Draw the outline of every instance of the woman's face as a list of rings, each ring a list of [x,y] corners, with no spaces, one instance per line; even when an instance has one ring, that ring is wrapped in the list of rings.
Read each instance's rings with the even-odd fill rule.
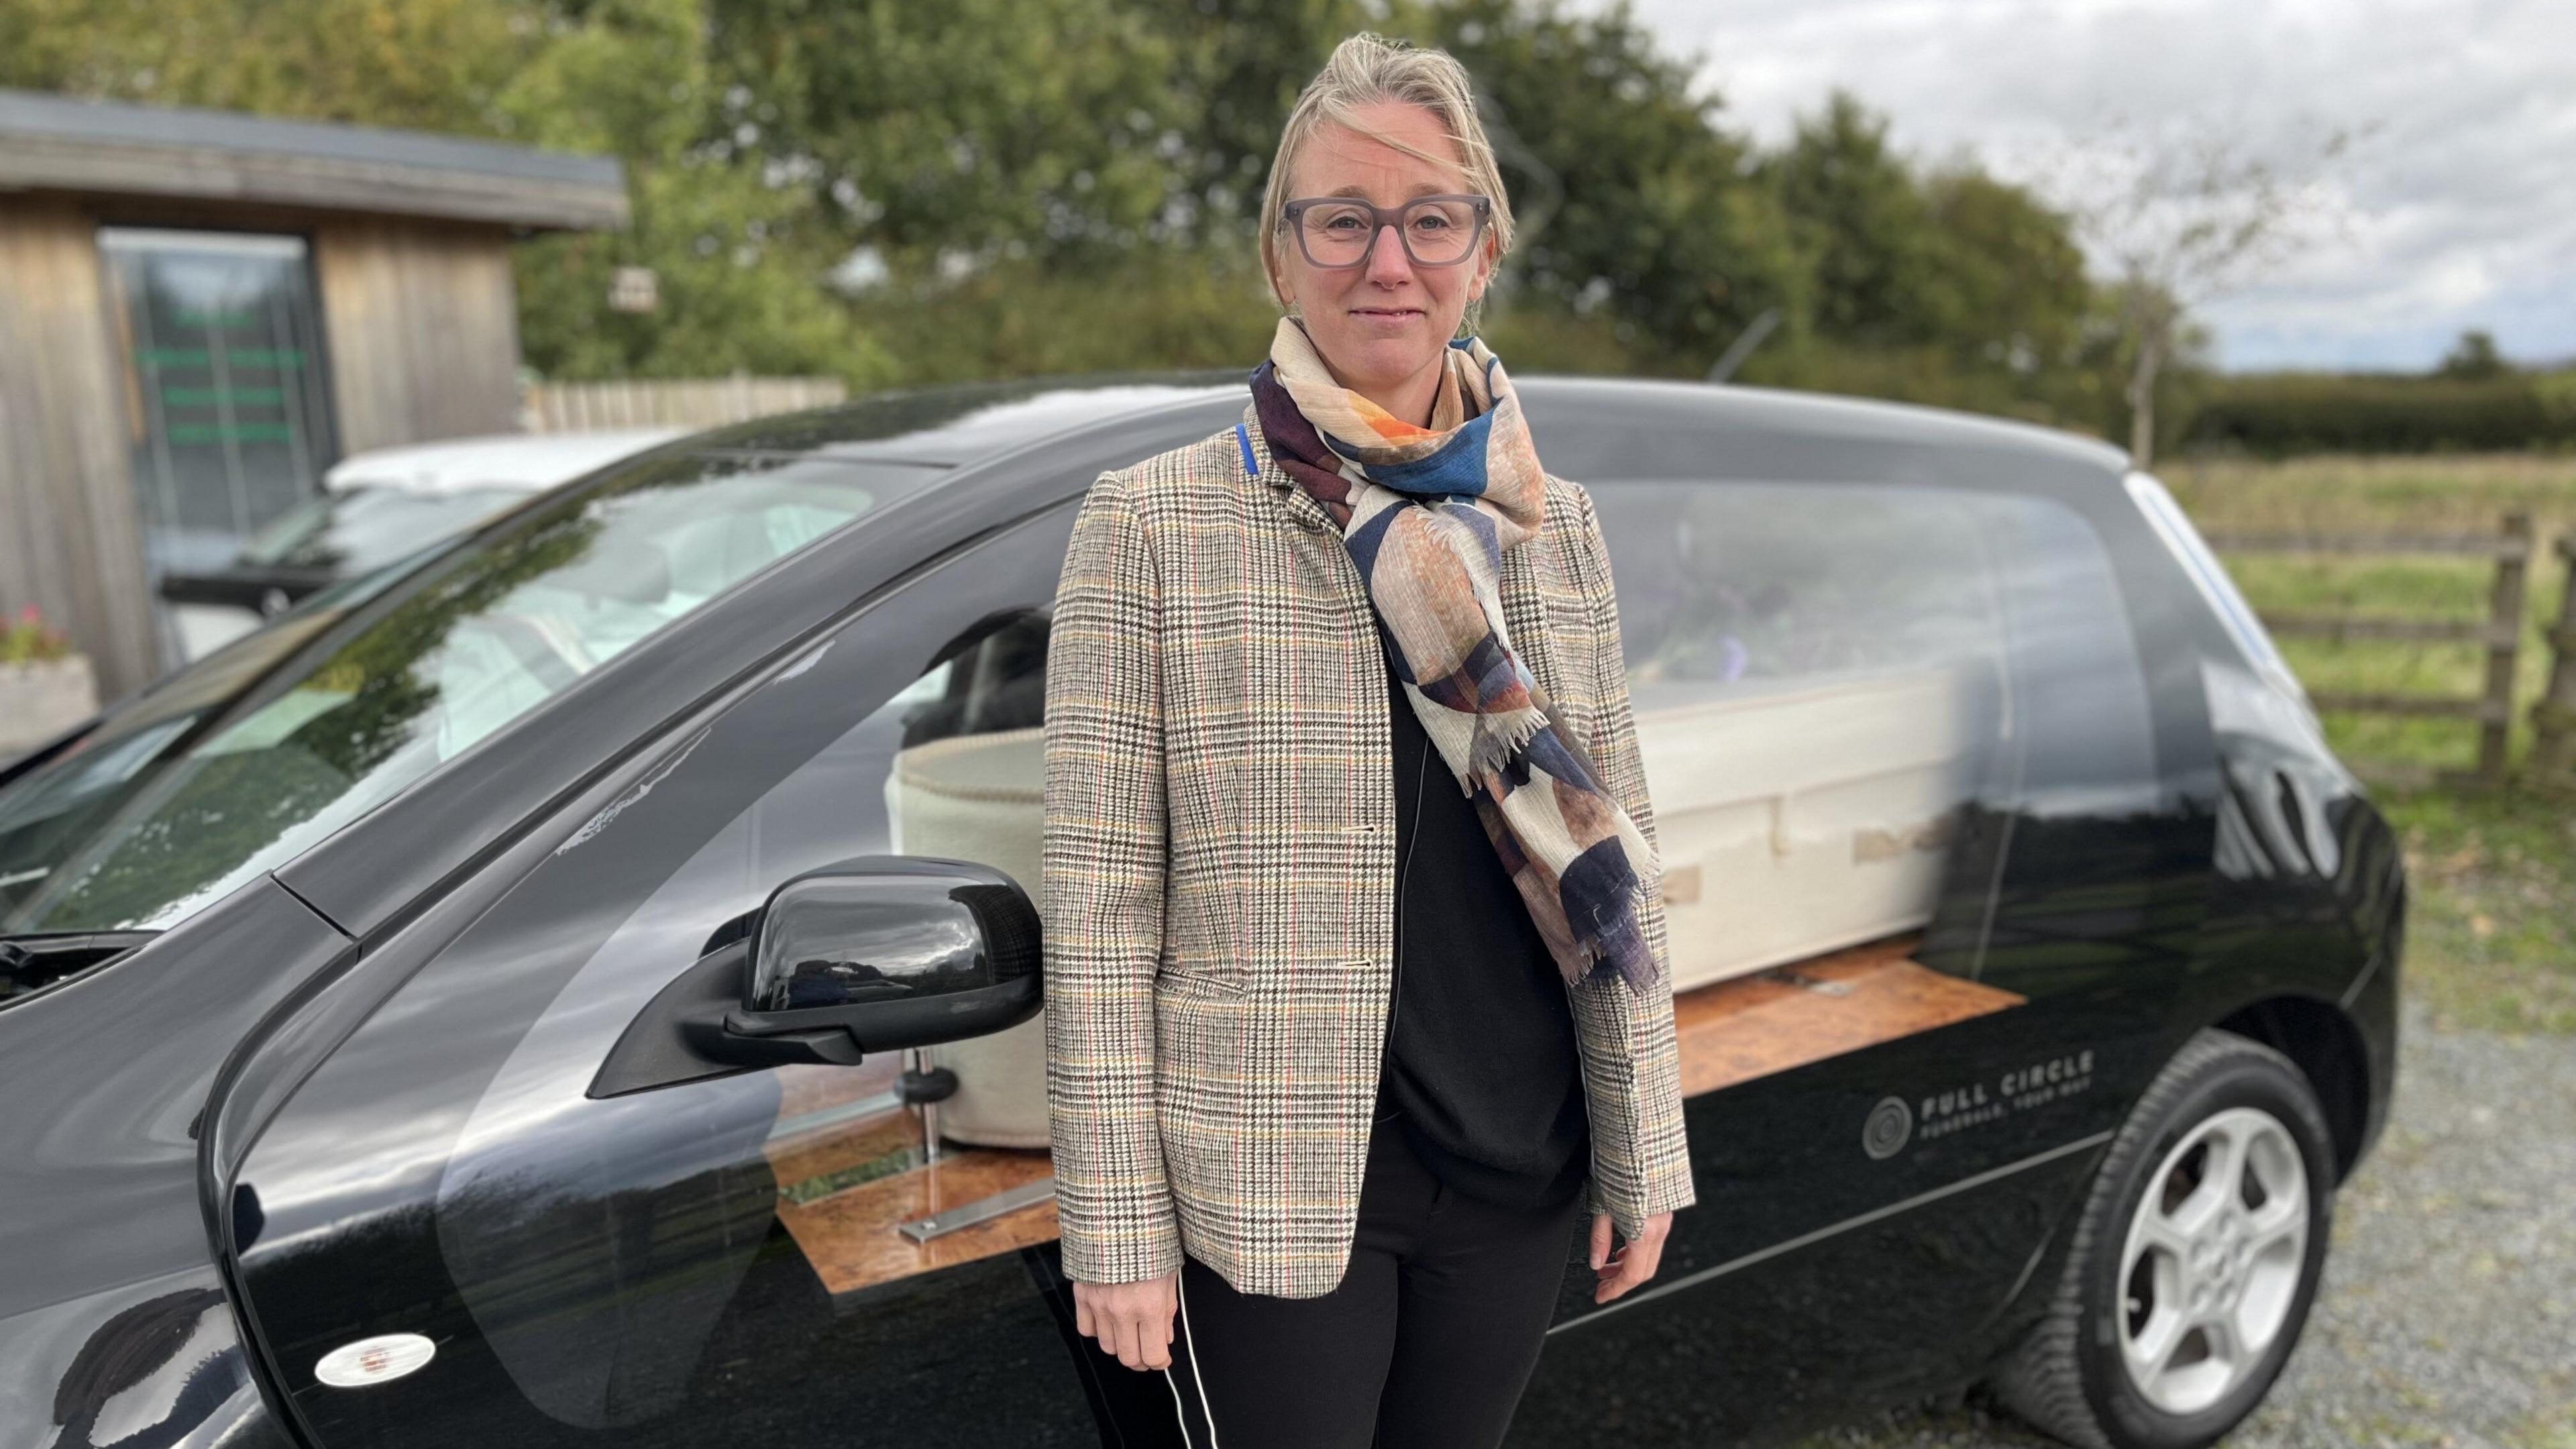
[[[1474,259],[1445,267],[1417,267],[1390,225],[1378,230],[1363,265],[1323,270],[1308,262],[1293,235],[1278,239],[1281,290],[1297,304],[1307,331],[1339,383],[1418,422],[1429,409],[1443,349],[1455,334],[1468,303],[1483,293],[1492,267],[1490,230],[1479,242]],[[1321,124],[1295,159],[1286,191],[1289,200],[1344,193],[1390,208],[1423,194],[1473,193],[1457,145],[1430,110],[1403,102],[1382,102],[1357,111],[1359,121],[1454,164],[1438,166],[1330,120]]]

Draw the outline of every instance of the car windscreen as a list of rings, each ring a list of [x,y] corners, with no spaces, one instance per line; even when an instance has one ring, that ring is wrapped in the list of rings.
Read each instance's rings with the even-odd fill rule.
[[[278,668],[223,706],[221,720],[176,750],[154,753],[169,739],[139,736],[124,751],[80,750],[28,773],[0,794],[0,932],[166,928],[289,858],[769,563],[936,479],[943,469],[738,455],[662,458],[522,513],[464,548],[425,554],[429,562],[373,606],[371,622]]]
[[[533,495],[530,489],[502,487],[474,487],[434,491],[362,485],[306,501],[252,536],[241,549],[236,562],[241,567],[316,569],[344,576],[369,570],[413,553],[425,542],[460,532]]]

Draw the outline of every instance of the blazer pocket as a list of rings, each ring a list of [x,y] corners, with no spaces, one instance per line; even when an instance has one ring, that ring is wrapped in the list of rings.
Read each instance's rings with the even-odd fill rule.
[[[1160,975],[1166,988],[1239,994],[1247,988],[1250,939],[1246,896],[1251,882],[1239,867],[1240,809],[1230,808],[1240,766],[1230,760],[1207,765],[1202,797],[1192,810],[1175,818],[1167,865],[1165,947]]]
[[[1248,971],[1243,949],[1242,909],[1235,889],[1220,882],[1201,888],[1175,887],[1169,898],[1167,946],[1158,976],[1157,989],[1240,995],[1247,989]]]

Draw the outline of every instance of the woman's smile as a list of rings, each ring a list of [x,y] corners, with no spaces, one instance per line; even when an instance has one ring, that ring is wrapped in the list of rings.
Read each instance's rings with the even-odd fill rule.
[[[1373,323],[1385,325],[1399,325],[1410,322],[1424,315],[1423,310],[1415,307],[1364,307],[1353,309],[1354,315]]]

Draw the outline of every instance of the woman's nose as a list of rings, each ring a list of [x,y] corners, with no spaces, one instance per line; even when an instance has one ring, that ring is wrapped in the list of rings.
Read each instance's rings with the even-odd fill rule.
[[[1371,280],[1401,281],[1410,274],[1412,263],[1404,248],[1396,226],[1391,224],[1380,228],[1373,241],[1366,273]]]

